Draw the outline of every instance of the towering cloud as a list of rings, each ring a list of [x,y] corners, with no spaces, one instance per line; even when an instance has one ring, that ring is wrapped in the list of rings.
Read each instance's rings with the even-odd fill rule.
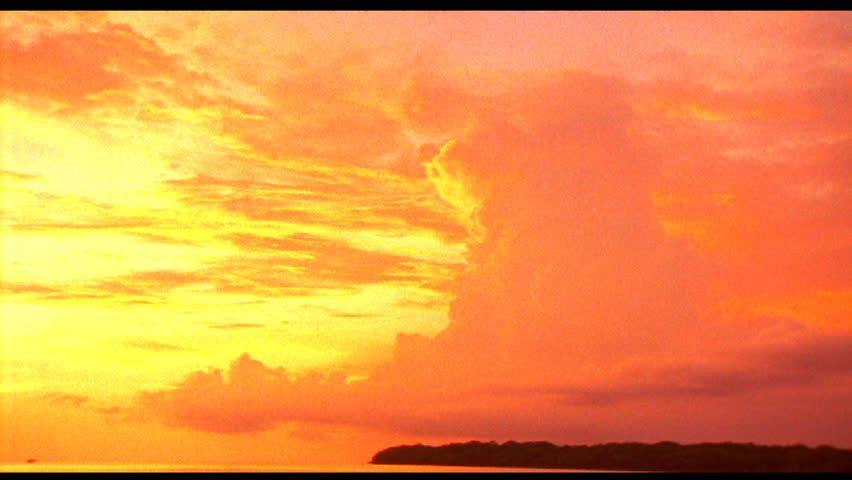
[[[815,404],[789,405],[798,394],[849,398],[852,340],[846,327],[825,329],[803,318],[771,316],[752,310],[725,310],[731,291],[716,285],[733,281],[734,260],[701,248],[699,240],[672,234],[660,220],[660,190],[672,165],[694,171],[702,167],[686,160],[677,165],[683,133],[655,134],[658,117],[639,110],[644,90],[608,77],[568,71],[548,81],[471,103],[431,105],[446,118],[468,117],[463,126],[449,121],[443,128],[459,131],[425,166],[440,195],[467,221],[471,241],[470,268],[454,281],[449,326],[434,337],[400,334],[391,361],[378,367],[367,380],[346,385],[330,380],[303,388],[285,376],[262,402],[209,403],[203,420],[179,413],[180,398],[208,398],[189,380],[174,392],[146,396],[146,406],[177,423],[214,430],[224,421],[233,430],[254,429],[260,424],[239,420],[262,404],[266,422],[317,421],[363,425],[420,434],[497,435],[505,437],[545,436],[559,440],[630,438],[776,438],[792,440],[803,431],[791,425],[752,424],[740,427],[741,414],[730,410],[732,400],[759,404],[758,418],[774,418],[788,409],[816,408]],[[813,423],[810,437],[849,442],[834,426],[849,413],[839,404]],[[229,392],[238,397],[263,390],[262,385],[239,386],[245,357],[232,366]],[[721,191],[719,201],[736,203],[741,198]],[[443,119],[420,118],[411,123],[439,124]],[[681,415],[693,419],[675,428],[673,422]],[[707,152],[716,161],[725,160],[722,153]]]

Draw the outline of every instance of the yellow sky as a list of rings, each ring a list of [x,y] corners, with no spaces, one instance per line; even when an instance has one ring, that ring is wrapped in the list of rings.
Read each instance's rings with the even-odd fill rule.
[[[132,87],[94,91],[73,99],[39,98],[25,86],[0,104],[3,128],[3,236],[4,391],[61,390],[83,395],[129,396],[142,388],[162,387],[178,380],[186,370],[225,365],[247,350],[266,361],[287,365],[294,371],[333,365],[350,365],[355,375],[386,356],[397,331],[433,333],[445,327],[449,294],[443,285],[466,263],[464,236],[444,234],[454,228],[450,209],[425,178],[413,179],[393,172],[341,164],[319,156],[259,151],[227,130],[223,122],[265,122],[264,114],[249,114],[220,105],[186,106],[155,77]],[[404,217],[414,208],[438,218],[440,225],[419,225]],[[148,53],[154,48],[129,31],[114,34]],[[113,53],[135,63],[137,52],[117,49]],[[34,15],[60,26],[65,15]],[[48,51],[43,59],[29,53],[32,64],[53,62]],[[157,49],[152,55],[165,62],[166,53]],[[5,25],[16,24],[10,13]]]

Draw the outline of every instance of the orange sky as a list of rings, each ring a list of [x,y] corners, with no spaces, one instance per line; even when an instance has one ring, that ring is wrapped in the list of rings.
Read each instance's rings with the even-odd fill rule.
[[[744,441],[852,446],[852,132],[849,127],[852,48],[850,13],[576,13],[289,12],[279,13],[3,13],[0,17],[0,184],[2,189],[0,461],[316,464],[356,464],[388,444],[476,439],[548,440],[565,443],[612,441]]]

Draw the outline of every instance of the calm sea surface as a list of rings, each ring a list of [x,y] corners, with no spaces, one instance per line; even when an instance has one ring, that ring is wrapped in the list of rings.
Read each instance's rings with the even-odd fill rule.
[[[30,464],[0,464],[0,472],[144,472],[152,471],[157,472],[591,472],[595,470],[572,470],[517,468],[427,466],[410,465],[373,465],[369,464],[351,465],[310,466],[272,465],[176,465],[154,464],[71,464],[49,463],[32,463]]]

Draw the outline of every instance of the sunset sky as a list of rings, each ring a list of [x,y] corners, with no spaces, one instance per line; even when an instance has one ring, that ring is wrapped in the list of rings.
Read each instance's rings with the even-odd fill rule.
[[[386,445],[470,440],[548,440],[559,443],[675,440],[852,445],[852,13],[580,12],[326,12],[48,13],[3,12],[0,23],[0,462],[151,463],[358,464]]]

